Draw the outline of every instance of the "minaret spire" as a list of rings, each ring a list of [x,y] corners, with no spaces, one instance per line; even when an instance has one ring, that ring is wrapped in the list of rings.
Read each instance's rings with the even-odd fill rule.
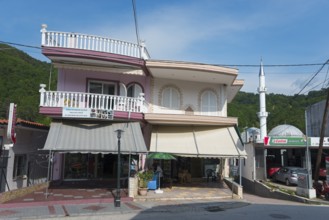
[[[268,136],[267,135],[267,119],[268,113],[266,110],[266,93],[267,89],[265,83],[265,75],[264,73],[262,59],[261,59],[259,75],[259,85],[258,89],[260,105],[260,110],[257,114],[259,119],[260,119],[260,138],[261,142],[264,142],[264,137]]]

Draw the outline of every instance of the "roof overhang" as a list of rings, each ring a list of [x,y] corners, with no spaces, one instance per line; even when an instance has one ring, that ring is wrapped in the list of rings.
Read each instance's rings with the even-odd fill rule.
[[[238,75],[238,69],[214,65],[195,63],[186,62],[170,61],[150,60],[146,60],[146,68],[149,72],[154,78],[167,79],[187,81],[198,82],[211,83],[216,84],[223,85],[227,86],[227,99],[230,103],[236,95],[240,90],[244,84],[244,80],[240,80],[236,79]]]
[[[145,69],[145,61],[142,59],[121,55],[109,53],[94,51],[70,48],[42,47],[42,53],[50,59],[56,67],[61,67],[64,65],[68,65],[72,67],[80,68],[84,67],[109,71],[124,72],[134,71],[139,70]]]
[[[171,114],[166,114],[148,113],[144,113],[144,118],[147,122],[151,124],[174,125],[204,125],[225,126],[233,126],[237,124],[238,120],[237,118],[231,117],[208,116],[196,115]]]

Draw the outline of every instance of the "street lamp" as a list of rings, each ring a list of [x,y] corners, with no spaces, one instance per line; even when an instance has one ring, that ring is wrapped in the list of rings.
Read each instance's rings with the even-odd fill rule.
[[[121,198],[120,191],[120,175],[121,177],[120,171],[121,167],[120,154],[120,145],[121,133],[125,131],[122,131],[124,130],[118,129],[114,131],[117,132],[118,145],[118,149],[117,164],[117,187],[115,199],[114,203],[115,207],[120,207]]]

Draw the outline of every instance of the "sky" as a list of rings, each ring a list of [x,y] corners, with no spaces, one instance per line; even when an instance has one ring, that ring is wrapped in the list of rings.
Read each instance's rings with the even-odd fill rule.
[[[329,58],[329,1],[325,0],[180,0],[135,0],[139,38],[144,41],[152,59],[159,60],[167,60],[184,61],[227,66],[237,68],[239,72],[238,79],[244,79],[245,83],[241,91],[257,93],[258,84],[259,66],[262,59],[268,93],[291,95],[298,94],[305,94],[312,90],[318,90],[327,86],[328,65],[324,65]],[[55,1],[43,0],[0,0],[0,43],[7,43],[20,49],[37,59],[50,62],[41,52],[40,47],[41,43],[40,24],[47,24],[49,31],[75,32],[112,38],[136,43],[137,39],[133,11],[133,0],[59,0]]]

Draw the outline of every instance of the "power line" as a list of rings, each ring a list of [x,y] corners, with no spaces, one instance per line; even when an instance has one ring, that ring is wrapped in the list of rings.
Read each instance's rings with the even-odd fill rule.
[[[303,87],[297,94],[298,96],[310,83],[321,71],[325,66],[326,65],[328,64],[329,60],[329,59],[324,63],[323,63],[321,67],[319,69],[311,78]]]
[[[263,64],[264,67],[294,67],[313,66],[322,66],[328,64],[328,60],[326,63],[310,63],[290,64]],[[200,65],[211,65],[218,66],[237,67],[259,67],[259,64],[213,64],[209,64],[197,63]],[[42,47],[23,44],[11,42],[3,41],[0,40],[0,43],[18,46],[31,48],[38,49],[42,50]],[[85,53],[79,53],[78,51],[76,52],[67,52],[68,54],[77,55],[85,55]],[[46,49],[52,51],[56,52],[60,52],[60,48],[57,49],[53,47],[52,48],[48,48]],[[104,56],[97,54],[99,55],[90,55],[90,57],[106,58],[106,56]],[[192,62],[180,62],[183,63],[194,63]],[[167,61],[162,60],[162,62],[166,62]],[[172,62],[168,60],[167,62],[168,62]],[[128,58],[127,58],[128,60],[130,59]],[[133,59],[135,58],[130,58]]]

